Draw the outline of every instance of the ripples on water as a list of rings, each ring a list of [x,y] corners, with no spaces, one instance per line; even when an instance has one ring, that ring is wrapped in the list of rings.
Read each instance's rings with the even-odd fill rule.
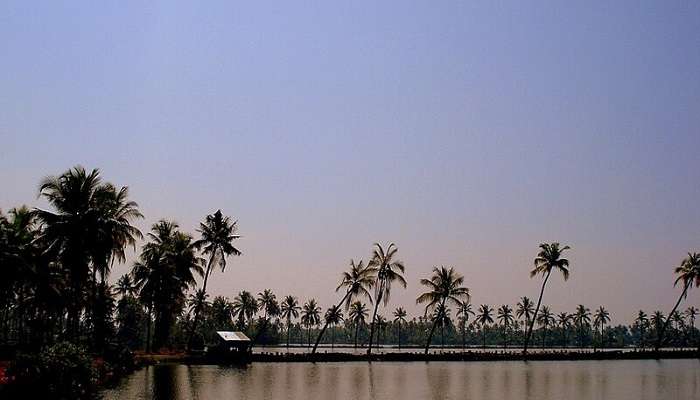
[[[700,360],[634,360],[628,361],[524,362],[419,362],[394,363],[390,362],[312,363],[257,363],[244,367],[161,365],[144,368],[123,381],[119,387],[105,392],[105,399],[202,400],[225,399],[383,399],[567,399],[571,400],[598,399],[624,400],[629,399],[700,399]]]

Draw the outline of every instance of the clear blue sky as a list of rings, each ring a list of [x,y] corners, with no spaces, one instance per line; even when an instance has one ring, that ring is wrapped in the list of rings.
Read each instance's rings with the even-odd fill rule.
[[[700,6],[699,2],[441,2],[360,2],[250,5],[227,2],[47,2],[42,4],[16,1],[0,4],[0,208],[43,204],[37,197],[38,180],[78,164],[101,168],[105,179],[128,187],[146,215],[143,228],[161,218],[173,218],[191,232],[206,214],[218,208],[240,220],[242,257],[231,260],[228,272],[211,282],[212,293],[233,296],[242,288],[257,292],[269,286],[281,296],[292,292],[305,300],[313,295],[327,306],[338,297],[331,291],[350,258],[367,258],[373,241],[395,241],[407,266],[408,290],[395,290],[392,306],[401,303],[414,313],[419,280],[435,265],[453,265],[465,275],[475,303],[514,304],[521,295],[536,297],[540,281],[527,278],[539,242],[557,240],[571,245],[572,278],[565,284],[556,276],[543,300],[556,311],[572,311],[576,304],[607,305],[616,321],[630,321],[638,308],[668,310],[677,296],[671,271],[688,250],[700,251]],[[688,305],[700,303],[700,290],[690,295]],[[129,269],[126,265],[116,268],[115,277]]]

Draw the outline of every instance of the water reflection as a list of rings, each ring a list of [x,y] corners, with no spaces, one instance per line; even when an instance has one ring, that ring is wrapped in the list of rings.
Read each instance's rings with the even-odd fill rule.
[[[644,361],[522,362],[424,362],[396,363],[388,362],[316,363],[258,363],[244,367],[162,365],[144,368],[123,381],[120,386],[104,393],[105,399],[182,400],[245,399],[392,399],[557,399],[681,399],[700,398],[700,362],[696,360]]]

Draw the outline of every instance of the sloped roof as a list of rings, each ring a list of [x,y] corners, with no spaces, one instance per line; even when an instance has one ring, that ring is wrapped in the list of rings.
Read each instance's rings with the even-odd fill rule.
[[[249,342],[252,340],[246,336],[243,332],[235,331],[218,331],[216,332],[225,342]]]

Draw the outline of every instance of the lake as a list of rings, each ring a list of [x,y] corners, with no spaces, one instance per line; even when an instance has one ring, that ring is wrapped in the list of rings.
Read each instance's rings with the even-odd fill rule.
[[[677,360],[498,362],[393,362],[303,363],[257,363],[242,367],[229,367],[206,365],[160,365],[143,368],[122,381],[118,387],[104,391],[104,400],[119,399],[179,400],[248,399],[383,399],[565,399],[572,400],[595,399],[700,399],[700,360]]]

